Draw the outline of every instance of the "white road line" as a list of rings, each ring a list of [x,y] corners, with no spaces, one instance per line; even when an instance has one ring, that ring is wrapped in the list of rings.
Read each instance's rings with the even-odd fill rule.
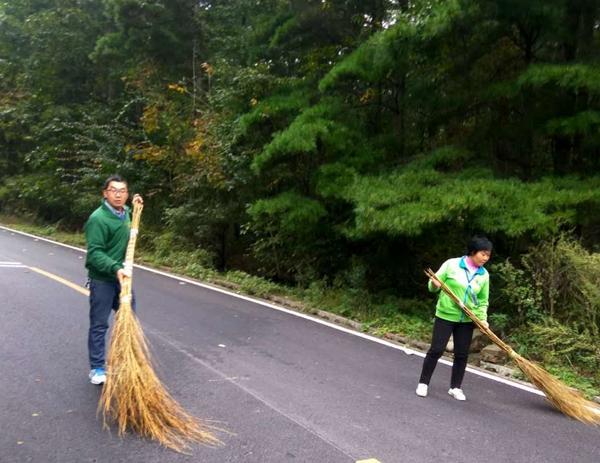
[[[27,266],[19,262],[14,262],[0,261],[0,268],[26,268]]]
[[[142,265],[134,264],[134,267],[142,269],[146,271],[217,292],[260,305],[323,325],[327,326],[333,329],[347,333],[394,349],[403,351],[406,355],[414,355],[424,358],[425,354],[421,352],[363,333],[346,328],[320,319],[312,316],[276,305],[265,301],[240,294],[214,286],[147,267]],[[467,367],[466,371],[478,376],[538,395],[545,396],[543,392],[531,386],[526,385],[473,368]],[[82,249],[45,238],[5,227],[0,225],[0,229],[23,235],[35,239],[47,242],[74,250],[85,253],[86,251]],[[442,358],[438,362],[450,366],[452,362]]]
[[[64,247],[81,252],[87,252],[80,248],[55,241],[24,232],[16,230],[0,225],[0,229],[3,230],[33,238],[33,239],[38,240],[44,241],[50,243]]]

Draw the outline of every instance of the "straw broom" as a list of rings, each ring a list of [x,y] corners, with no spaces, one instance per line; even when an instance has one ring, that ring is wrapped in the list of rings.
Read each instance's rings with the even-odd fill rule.
[[[211,428],[187,413],[173,398],[159,380],[152,367],[150,354],[146,340],[140,324],[132,308],[132,278],[124,277],[121,288],[119,309],[116,314],[107,360],[108,375],[100,399],[98,410],[102,412],[104,427],[108,428],[110,422],[117,423],[119,435],[123,436],[128,428],[142,436],[159,441],[162,445],[182,453],[192,441],[214,446],[222,442],[212,434]],[[131,229],[124,266],[131,273],[133,265],[133,258],[142,209],[142,205],[134,201]]]
[[[447,285],[438,278],[430,268],[425,271],[427,277],[441,284],[441,289],[464,311],[480,330],[484,333],[512,359],[533,384],[543,391],[547,399],[561,412],[575,419],[591,425],[600,425],[600,408],[594,403],[585,399],[579,392],[567,386],[536,363],[528,360],[518,354],[487,327],[481,321],[450,289]]]

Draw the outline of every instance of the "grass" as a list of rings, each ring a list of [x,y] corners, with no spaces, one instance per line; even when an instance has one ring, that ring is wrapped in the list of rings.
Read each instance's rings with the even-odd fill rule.
[[[0,214],[0,224],[14,229],[44,237],[63,243],[80,247],[85,247],[85,238],[83,232],[66,232],[61,230],[55,225],[37,225],[31,221],[13,216]]]

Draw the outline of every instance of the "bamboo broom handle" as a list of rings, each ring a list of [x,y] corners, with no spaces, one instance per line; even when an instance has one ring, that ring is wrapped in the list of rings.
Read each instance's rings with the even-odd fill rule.
[[[124,264],[124,268],[129,271],[130,276],[132,274],[133,266],[133,261],[135,249],[143,205],[134,201],[133,206],[132,219],[131,223],[129,240],[128,242]],[[127,299],[131,297],[131,277],[124,277],[120,294],[120,298],[124,298]]]
[[[485,326],[482,322],[451,290],[444,282],[440,280],[434,272],[429,268],[424,272],[429,278],[441,284],[440,289],[446,293],[467,315],[477,326],[484,333],[497,345],[501,348],[513,359],[517,354],[512,348],[501,340],[492,330]]]

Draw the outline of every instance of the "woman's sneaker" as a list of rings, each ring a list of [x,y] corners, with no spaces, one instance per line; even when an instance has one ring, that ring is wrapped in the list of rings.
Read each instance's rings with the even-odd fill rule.
[[[449,389],[448,394],[455,398],[457,400],[461,401],[465,401],[466,397],[463,392],[462,389],[458,388],[453,388]]]
[[[428,385],[423,383],[419,383],[416,390],[416,394],[421,397],[426,397],[428,393]]]
[[[97,369],[92,369],[89,374],[89,378],[91,383],[95,385],[105,384],[106,380],[106,374],[104,368],[95,368]]]

